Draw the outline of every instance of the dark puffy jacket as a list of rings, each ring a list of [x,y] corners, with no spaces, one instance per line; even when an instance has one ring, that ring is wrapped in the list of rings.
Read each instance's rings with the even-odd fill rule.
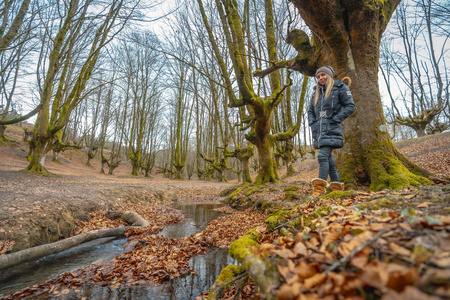
[[[349,87],[341,81],[335,80],[332,90],[329,97],[325,100],[325,87],[319,86],[320,95],[316,105],[314,105],[315,97],[315,91],[312,96],[308,111],[308,122],[311,129],[315,148],[318,149],[323,146],[327,146],[335,148],[343,148],[343,141],[342,122],[350,115],[354,112],[355,107]]]

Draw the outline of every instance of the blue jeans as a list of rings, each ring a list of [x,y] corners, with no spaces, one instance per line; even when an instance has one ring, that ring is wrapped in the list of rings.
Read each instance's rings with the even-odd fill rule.
[[[330,177],[331,181],[335,181],[339,182],[340,180],[339,174],[337,170],[336,164],[332,154],[333,147],[321,147],[319,150],[318,158],[319,164],[319,178],[325,180],[325,182],[328,178],[328,174]]]

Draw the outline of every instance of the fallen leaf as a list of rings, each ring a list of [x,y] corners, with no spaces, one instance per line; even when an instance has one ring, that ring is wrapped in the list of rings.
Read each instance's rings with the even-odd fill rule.
[[[394,252],[401,255],[409,256],[413,253],[411,251],[394,243],[395,242],[391,242],[389,245],[389,248]]]
[[[429,206],[429,202],[423,202],[419,204],[418,203],[417,208],[427,208]]]
[[[440,298],[426,294],[421,291],[415,287],[413,286],[408,286],[401,292],[397,292],[392,290],[388,290],[383,296],[380,300],[402,300],[406,299],[423,300],[439,300]]]
[[[299,295],[300,295],[301,286],[300,283],[296,283],[292,285],[284,284],[281,286],[276,296],[277,296],[277,299],[284,300],[294,299]]]
[[[295,271],[300,278],[303,279],[309,278],[320,272],[320,267],[318,263],[313,263],[309,264],[302,260],[295,266]]]
[[[366,246],[359,252],[354,256],[350,263],[352,265],[360,269],[362,269],[367,265],[370,253],[372,252],[372,248],[367,246]]]
[[[415,247],[413,251],[412,256],[413,260],[417,263],[420,264],[426,261],[430,258],[432,257],[432,253],[425,248],[424,246],[420,245],[416,247]]]
[[[415,284],[419,280],[419,276],[418,271],[414,268],[409,268],[405,266],[397,264],[391,263],[386,263],[378,261],[372,261],[362,270],[360,278],[365,284],[381,289],[389,288],[397,291],[401,291],[407,286]]]
[[[325,281],[327,277],[328,276],[322,273],[318,273],[313,276],[309,278],[305,279],[304,285],[309,289],[311,289],[314,287],[319,285]]]
[[[305,245],[301,242],[297,242],[294,247],[293,250],[294,254],[298,256],[299,255],[307,256],[307,249]]]
[[[278,255],[283,258],[287,259],[291,259],[297,257],[297,255],[292,251],[286,248],[284,248],[280,250],[272,250],[271,252]]]

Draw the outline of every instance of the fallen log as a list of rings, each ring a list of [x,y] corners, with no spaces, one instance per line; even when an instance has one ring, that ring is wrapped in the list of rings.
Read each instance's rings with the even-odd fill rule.
[[[42,258],[42,257],[57,253],[81,244],[90,241],[101,238],[118,236],[123,235],[127,229],[139,226],[148,226],[149,224],[145,219],[135,212],[126,211],[122,216],[122,219],[128,223],[134,224],[130,226],[115,228],[110,228],[95,230],[64,239],[59,241],[34,247],[8,254],[0,255],[0,270],[8,268],[21,263]]]
[[[8,254],[0,255],[0,270],[25,262],[37,259],[42,257],[60,252],[83,243],[99,238],[117,236],[123,235],[126,229],[133,227],[131,226],[126,226],[128,227],[112,228],[96,230],[81,234],[55,242],[34,247]]]

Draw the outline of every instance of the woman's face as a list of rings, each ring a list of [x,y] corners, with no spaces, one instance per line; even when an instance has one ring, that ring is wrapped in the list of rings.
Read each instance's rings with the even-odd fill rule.
[[[317,79],[319,84],[324,85],[327,81],[327,74],[323,72],[319,72],[317,75]]]

